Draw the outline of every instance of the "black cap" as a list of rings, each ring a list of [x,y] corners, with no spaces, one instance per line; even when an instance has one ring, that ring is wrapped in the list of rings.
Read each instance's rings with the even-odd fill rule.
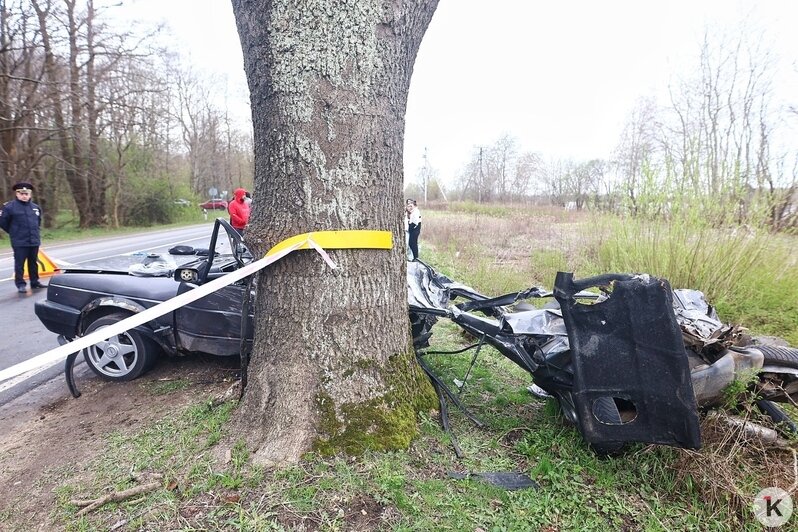
[[[25,182],[19,182],[15,184],[14,184],[12,188],[13,190],[32,191],[33,187],[31,183]]]

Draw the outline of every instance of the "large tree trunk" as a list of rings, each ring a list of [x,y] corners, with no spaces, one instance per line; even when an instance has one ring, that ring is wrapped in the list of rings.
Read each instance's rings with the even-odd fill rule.
[[[297,251],[265,270],[258,283],[255,343],[238,421],[241,435],[257,448],[255,461],[268,464],[294,462],[306,451],[329,453],[405,447],[416,432],[416,412],[433,404],[431,389],[415,363],[409,340],[402,216],[402,156],[406,100],[414,60],[422,38],[437,5],[437,0],[319,0],[311,3],[286,0],[233,0],[251,95],[255,141],[255,177],[254,210],[246,240],[258,255],[282,239],[307,231],[333,229],[384,229],[393,232],[393,250],[341,250],[330,253],[339,268],[331,271],[314,251]]]

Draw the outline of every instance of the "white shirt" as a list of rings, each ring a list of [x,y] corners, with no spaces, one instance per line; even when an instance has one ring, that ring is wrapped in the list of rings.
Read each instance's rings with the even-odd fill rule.
[[[409,221],[408,219],[409,224],[420,224],[421,222],[421,216],[420,211],[416,206],[409,214]]]

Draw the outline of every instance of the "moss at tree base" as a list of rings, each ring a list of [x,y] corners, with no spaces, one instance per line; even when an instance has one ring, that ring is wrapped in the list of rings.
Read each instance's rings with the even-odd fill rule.
[[[418,432],[417,413],[437,407],[437,397],[428,379],[416,362],[415,353],[411,350],[407,353],[392,356],[384,369],[383,377],[388,392],[384,395],[363,403],[336,405],[329,395],[320,392],[316,399],[320,417],[318,436],[313,446],[313,451],[326,456],[342,453],[350,455],[359,455],[366,451],[384,451],[406,449]]]

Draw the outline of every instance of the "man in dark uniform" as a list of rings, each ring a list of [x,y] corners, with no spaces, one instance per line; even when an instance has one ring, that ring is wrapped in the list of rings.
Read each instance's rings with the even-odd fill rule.
[[[23,269],[26,260],[32,289],[45,288],[39,281],[37,260],[40,243],[41,208],[31,200],[33,186],[27,182],[19,182],[12,186],[17,199],[5,203],[0,211],[0,227],[9,234],[14,255],[14,279],[19,293],[26,293],[26,283],[23,276]]]

